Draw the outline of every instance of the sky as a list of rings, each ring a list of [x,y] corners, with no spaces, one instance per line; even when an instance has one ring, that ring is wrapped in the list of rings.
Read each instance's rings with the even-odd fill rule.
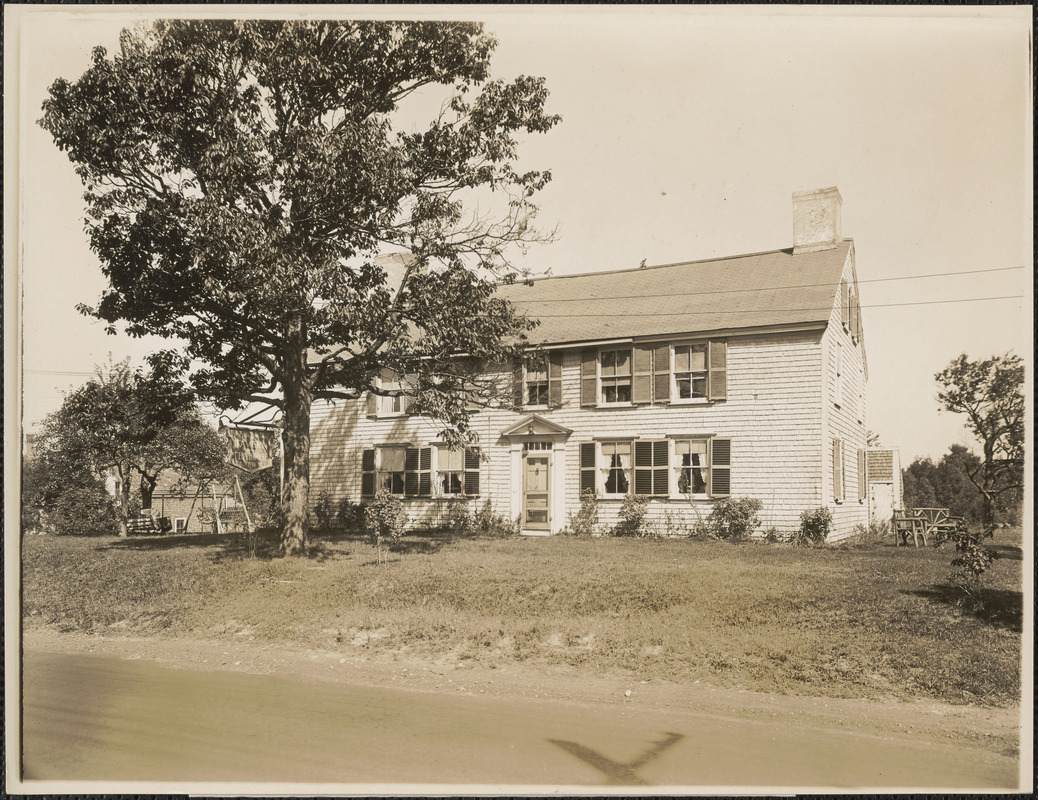
[[[962,352],[975,360],[1013,351],[1032,364],[1032,210],[1031,8],[1020,7],[620,7],[453,7],[450,17],[482,20],[499,41],[493,61],[494,76],[543,75],[551,94],[547,109],[564,117],[555,131],[522,141],[522,166],[553,171],[553,180],[540,196],[539,227],[559,229],[554,243],[532,249],[521,262],[534,271],[562,275],[776,250],[792,245],[792,193],[837,185],[843,198],[842,235],[854,238],[868,363],[867,424],[886,446],[900,447],[903,464],[923,455],[937,459],[954,443],[974,445],[959,416],[939,412],[933,376]],[[7,7],[5,36],[7,124],[5,296],[9,334],[20,320],[21,342],[7,338],[5,353],[21,352],[22,420],[27,430],[60,405],[62,392],[80,384],[110,355],[138,362],[162,341],[105,335],[103,324],[76,313],[76,304],[96,302],[105,283],[83,229],[82,188],[68,160],[36,122],[49,85],[56,77],[76,78],[86,69],[94,44],[116,49],[120,28],[134,20],[125,10]],[[364,13],[414,17],[447,12],[426,6],[363,9]],[[194,7],[182,13],[209,14],[214,7]]]

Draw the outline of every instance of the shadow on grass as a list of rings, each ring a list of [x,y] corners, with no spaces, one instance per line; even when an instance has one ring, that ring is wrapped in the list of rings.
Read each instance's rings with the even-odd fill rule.
[[[960,604],[963,594],[960,588],[946,584],[938,584],[925,589],[902,590],[902,593],[921,597],[945,605],[959,608],[964,615],[970,615],[989,624],[1017,633],[1022,633],[1022,592],[1017,591],[987,588],[981,589],[982,608],[970,610]]]
[[[157,535],[123,538],[98,547],[99,550],[129,550],[142,551],[151,550],[156,551],[180,548],[204,548],[229,544],[236,535],[231,533],[216,534],[208,533],[193,534]]]

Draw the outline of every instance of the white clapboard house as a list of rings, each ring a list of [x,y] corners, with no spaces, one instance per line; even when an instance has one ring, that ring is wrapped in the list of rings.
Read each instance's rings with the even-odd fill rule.
[[[501,380],[512,380],[513,404],[476,413],[473,424],[487,458],[450,450],[439,440],[437,422],[407,413],[406,400],[375,395],[315,404],[312,419],[312,504],[319,498],[365,500],[383,485],[402,498],[413,521],[436,524],[449,500],[465,497],[474,509],[490,500],[496,513],[520,520],[524,534],[561,532],[578,509],[582,490],[594,489],[603,526],[614,524],[624,496],[631,493],[648,497],[650,519],[704,520],[720,497],[754,497],[763,502],[762,525],[787,534],[799,525],[801,512],[827,506],[834,518],[832,539],[842,538],[868,520],[865,399],[867,372],[853,241],[840,236],[841,197],[836,187],[793,194],[794,246],[772,251],[707,260],[541,279],[526,285],[501,286],[499,292],[541,323],[530,335],[543,354],[502,371]]]

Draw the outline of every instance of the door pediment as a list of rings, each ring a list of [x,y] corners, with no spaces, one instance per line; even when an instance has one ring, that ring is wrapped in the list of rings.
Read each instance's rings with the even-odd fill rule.
[[[528,415],[501,432],[502,437],[552,436],[567,437],[573,431],[537,415]]]

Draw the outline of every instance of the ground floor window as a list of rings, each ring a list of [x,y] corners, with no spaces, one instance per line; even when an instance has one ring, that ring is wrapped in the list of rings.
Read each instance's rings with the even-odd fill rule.
[[[704,495],[708,494],[709,476],[709,440],[705,439],[675,440],[675,454],[679,469],[678,480],[678,493],[685,495]]]
[[[605,494],[618,494],[623,495],[628,493],[630,485],[631,455],[631,441],[621,442],[603,442],[601,446],[602,450],[602,461],[606,471]]]
[[[437,456],[438,462],[438,468],[437,473],[439,490],[442,495],[451,495],[462,494],[474,496],[479,494],[479,455],[473,451],[457,449],[438,448]]]
[[[394,496],[433,497],[433,447],[413,447],[392,445],[362,450],[361,473],[362,477],[361,494],[366,497],[371,496],[383,488]],[[479,455],[472,451],[454,451],[447,448],[437,448],[437,467],[435,471],[437,492],[442,495],[464,494],[474,496],[479,494]]]

